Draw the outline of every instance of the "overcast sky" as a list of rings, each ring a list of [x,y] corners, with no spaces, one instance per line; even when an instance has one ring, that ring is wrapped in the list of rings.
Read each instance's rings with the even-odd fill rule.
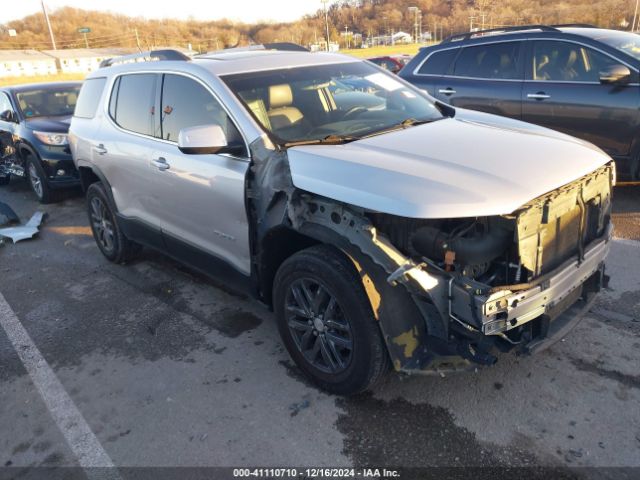
[[[131,16],[141,16],[149,18],[175,18],[186,19],[191,16],[199,20],[213,20],[227,18],[251,23],[260,20],[290,21],[297,19],[307,13],[311,13],[322,7],[320,0],[164,0],[44,0],[50,11],[63,6],[69,6],[89,10],[110,11]],[[0,7],[0,23],[5,23],[41,11],[41,0],[13,0],[10,8]],[[2,0],[2,3],[9,3],[9,0]]]

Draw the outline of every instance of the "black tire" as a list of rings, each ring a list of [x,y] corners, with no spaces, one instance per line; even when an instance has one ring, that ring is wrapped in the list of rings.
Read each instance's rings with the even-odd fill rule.
[[[24,158],[25,172],[27,180],[28,181],[32,191],[36,196],[39,202],[43,204],[55,203],[59,198],[58,193],[51,189],[49,185],[47,176],[37,157],[31,154],[25,154]]]
[[[126,263],[136,258],[141,251],[142,247],[138,244],[126,238],[117,222],[115,210],[108,198],[104,188],[101,182],[97,182],[90,185],[87,190],[87,201],[88,215],[90,224],[94,238],[100,250],[105,257],[112,262],[117,263]]]
[[[9,174],[6,176],[0,176],[0,186],[5,186],[9,184],[10,183],[11,175]]]
[[[274,309],[280,334],[285,345],[295,363],[312,382],[328,392],[341,395],[352,395],[372,389],[389,369],[389,358],[368,298],[363,288],[360,277],[348,257],[335,248],[325,245],[319,245],[301,251],[288,258],[281,266],[276,275],[273,292]],[[303,303],[297,301],[305,290],[312,293],[313,303],[319,305],[318,299],[322,287],[327,295],[334,300],[330,314],[329,307],[310,308],[311,312],[299,306]],[[340,339],[340,344],[335,343],[336,334]],[[305,329],[305,324],[312,329],[312,333]],[[338,330],[328,325],[339,325]],[[333,362],[325,361],[332,356]],[[326,304],[331,304],[331,300],[325,300]],[[323,326],[323,319],[328,322]]]

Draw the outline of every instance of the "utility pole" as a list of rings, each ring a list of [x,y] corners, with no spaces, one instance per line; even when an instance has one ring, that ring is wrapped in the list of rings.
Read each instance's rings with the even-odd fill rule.
[[[409,6],[408,9],[409,11],[414,13],[414,41],[415,43],[419,43],[418,32],[418,16],[422,14],[421,13],[418,7],[414,6]]]
[[[637,28],[637,19],[639,6],[640,0],[636,0],[635,10],[634,14],[631,28],[631,32],[635,32],[635,31]]]
[[[136,27],[134,30],[135,34],[136,42],[138,50],[142,53],[142,49],[140,45],[140,42],[138,33],[138,29]]]
[[[329,41],[330,43],[329,29],[328,16],[327,5],[326,5],[329,0],[320,0],[323,4],[324,8],[325,24],[326,36],[326,50],[328,53],[329,49]]]
[[[46,9],[44,4],[44,0],[41,0],[41,3],[46,22],[50,36],[51,41],[53,49],[53,50],[57,50],[56,44],[55,41],[54,36],[49,18],[48,13]]]

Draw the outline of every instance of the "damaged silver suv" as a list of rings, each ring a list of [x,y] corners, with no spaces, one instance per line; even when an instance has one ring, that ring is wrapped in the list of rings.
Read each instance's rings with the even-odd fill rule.
[[[274,310],[282,340],[300,369],[322,388],[337,394],[351,394],[371,388],[389,368],[408,373],[436,373],[493,364],[499,351],[536,352],[569,332],[606,282],[604,262],[609,249],[611,197],[615,177],[611,158],[589,143],[533,125],[441,104],[411,85],[369,63],[343,55],[284,51],[251,50],[212,53],[189,59],[169,50],[116,59],[89,76],[82,88],[70,131],[70,145],[87,197],[88,213],[95,240],[105,257],[120,264],[132,259],[144,244],[225,282],[245,287]]]

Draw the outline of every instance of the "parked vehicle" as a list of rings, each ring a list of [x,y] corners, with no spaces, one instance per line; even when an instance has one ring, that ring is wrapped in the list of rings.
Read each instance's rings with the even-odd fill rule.
[[[371,389],[389,367],[402,372],[438,372],[493,364],[498,350],[538,351],[567,333],[578,321],[606,280],[603,263],[609,249],[613,166],[610,158],[595,146],[554,131],[497,116],[450,107],[365,61],[337,54],[232,51],[188,59],[174,52],[151,52],[108,62],[114,66],[91,73],[83,85],[70,131],[70,145],[87,197],[89,221],[99,249],[108,260],[122,264],[135,257],[143,245],[157,249],[197,270],[243,287],[273,308],[283,342],[300,369],[323,389],[343,395]],[[354,78],[369,85],[355,96],[346,87]],[[365,92],[385,102],[358,100]],[[345,104],[339,96],[351,95]]]
[[[411,60],[412,56],[408,55],[392,55],[390,56],[384,56],[369,58],[368,60],[373,63],[395,74],[399,73],[400,70]]]
[[[12,176],[27,178],[32,190],[42,204],[56,201],[60,189],[76,186],[80,184],[77,170],[74,165],[68,143],[68,129],[82,82],[69,82],[67,83],[44,83],[13,86],[0,88],[0,185],[8,184]]]
[[[585,26],[525,26],[477,32],[450,37],[439,45],[422,49],[399,75],[438,99],[451,105],[505,116],[544,126],[592,142],[614,158],[618,166],[619,179],[640,180],[640,36],[630,33]]]

